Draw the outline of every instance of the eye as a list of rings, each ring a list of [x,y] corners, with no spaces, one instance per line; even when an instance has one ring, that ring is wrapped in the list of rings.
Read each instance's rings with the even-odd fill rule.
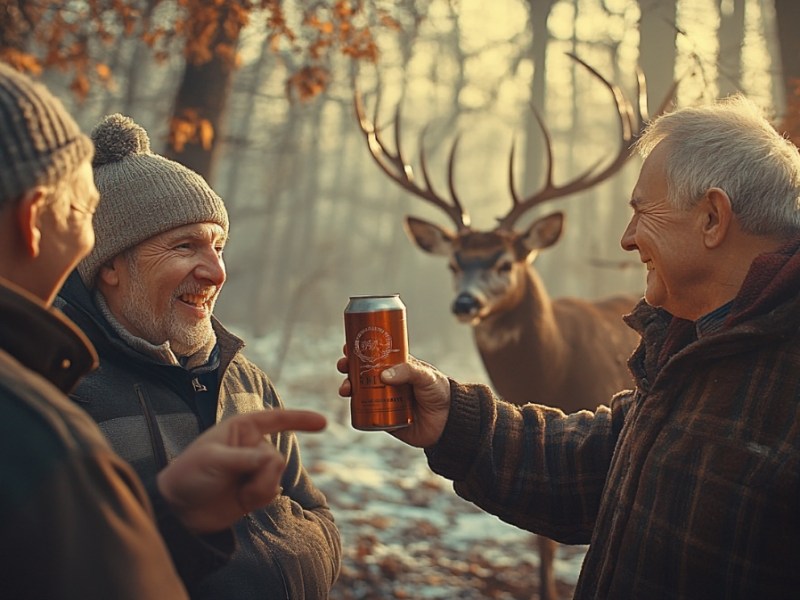
[[[497,268],[498,272],[503,273],[507,273],[511,271],[513,266],[513,262],[506,260],[505,260],[498,264]]]

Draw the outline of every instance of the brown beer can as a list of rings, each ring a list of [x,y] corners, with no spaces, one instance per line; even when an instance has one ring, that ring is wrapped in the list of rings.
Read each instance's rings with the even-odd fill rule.
[[[351,296],[344,313],[346,345],[349,362],[349,379],[351,383],[351,417],[353,428],[361,430],[393,430],[408,426],[412,421],[412,404],[413,392],[410,385],[390,386],[381,382],[380,373],[389,367],[406,361],[408,356],[408,343],[405,306],[397,294],[368,296]]]

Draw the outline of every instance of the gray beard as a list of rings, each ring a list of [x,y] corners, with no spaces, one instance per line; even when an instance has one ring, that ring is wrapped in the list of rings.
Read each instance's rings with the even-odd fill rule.
[[[170,311],[163,314],[157,314],[148,299],[147,290],[139,276],[136,260],[129,256],[128,264],[132,285],[130,293],[123,300],[120,308],[123,317],[141,333],[141,337],[146,341],[157,346],[167,342],[175,356],[191,356],[206,347],[216,339],[210,318],[193,326],[181,325]]]
[[[147,291],[140,279],[136,270],[135,264],[131,264],[131,276],[133,284],[129,295],[124,298],[121,307],[122,316],[140,331],[141,337],[152,344],[158,345],[168,342],[175,355],[179,357],[191,356],[203,348],[215,337],[210,318],[192,327],[183,325],[169,312],[160,315],[155,312],[147,299]]]

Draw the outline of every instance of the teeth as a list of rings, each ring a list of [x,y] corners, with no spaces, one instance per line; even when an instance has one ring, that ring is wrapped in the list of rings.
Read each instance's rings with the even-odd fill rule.
[[[199,294],[185,294],[180,297],[182,301],[196,306],[200,306],[205,305],[208,301],[211,295]]]

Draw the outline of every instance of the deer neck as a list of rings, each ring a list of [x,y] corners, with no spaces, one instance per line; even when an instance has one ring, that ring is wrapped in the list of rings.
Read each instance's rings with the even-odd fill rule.
[[[473,331],[477,347],[490,377],[501,395],[514,402],[522,392],[502,389],[504,382],[517,381],[519,369],[524,369],[547,387],[558,385],[565,371],[565,345],[555,318],[552,301],[537,273],[530,267],[524,280],[525,286],[516,303],[501,312],[490,315],[474,326]],[[548,393],[544,388],[540,392]]]

